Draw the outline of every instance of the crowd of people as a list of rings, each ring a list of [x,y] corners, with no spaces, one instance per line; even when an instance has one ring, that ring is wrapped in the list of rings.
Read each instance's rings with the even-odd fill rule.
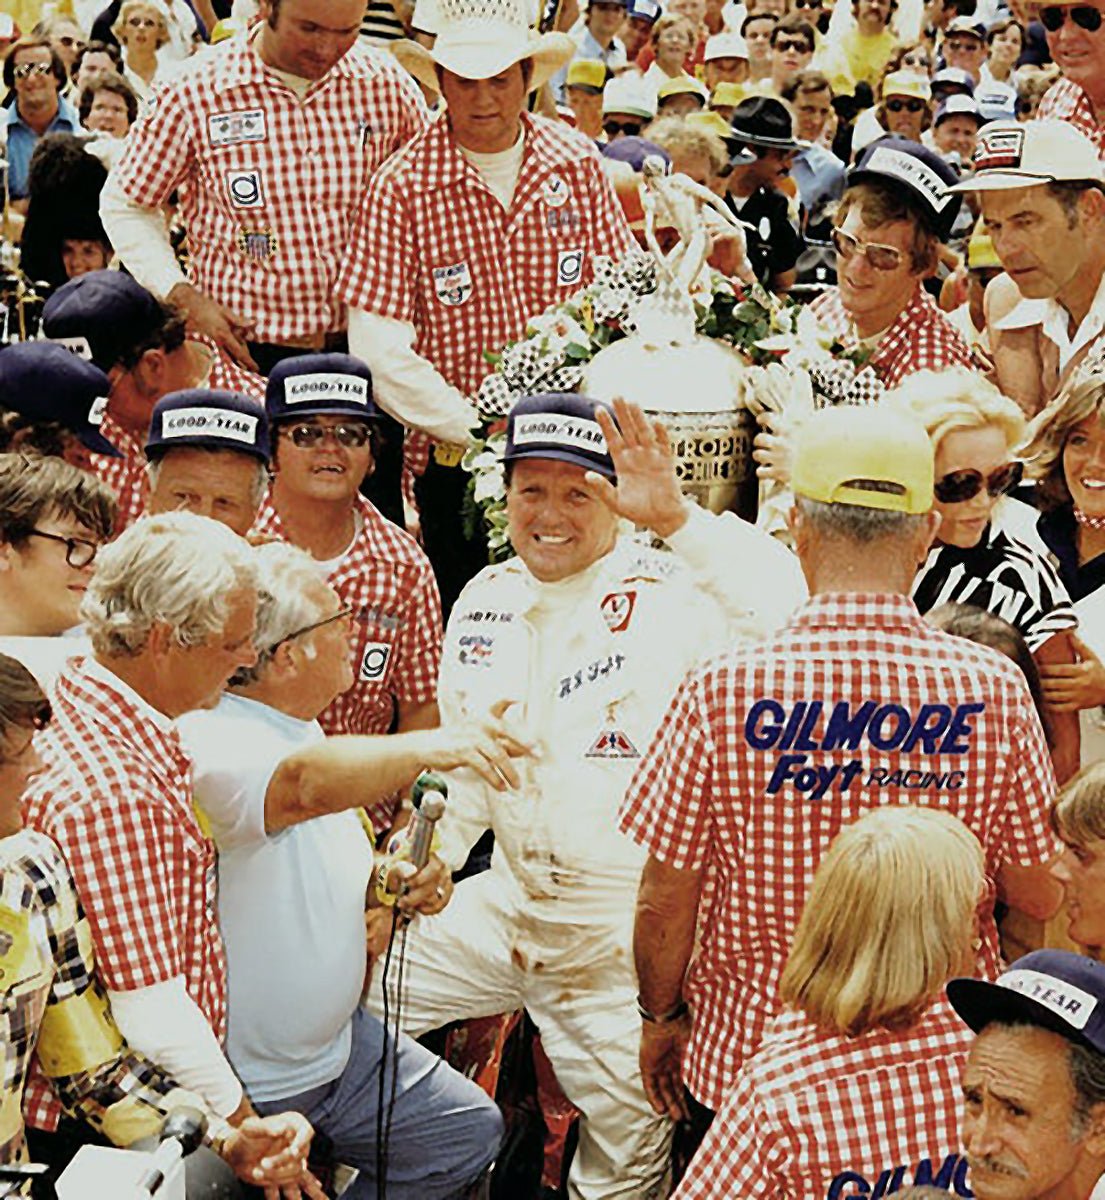
[[[1105,441],[1105,0],[748,0],[559,0],[135,0],[0,0],[6,130],[0,439],[0,1194],[121,1200],[93,1181],[83,1146],[114,1147],[136,1180],[167,1121],[188,1107],[203,1115],[203,1145],[185,1159],[188,1198],[813,1199],[946,1193],[989,1200],[1089,1200],[1105,1186]],[[750,459],[786,522],[708,511],[685,496],[678,445],[627,372],[622,395],[600,401],[555,372],[490,415],[481,395],[501,356],[545,314],[618,271],[659,281],[641,346],[680,345],[679,240],[691,227],[716,295],[778,315],[798,302],[836,359],[815,405],[763,411]],[[471,458],[497,415],[509,558],[493,563],[471,492]],[[571,318],[595,328],[591,298]]]

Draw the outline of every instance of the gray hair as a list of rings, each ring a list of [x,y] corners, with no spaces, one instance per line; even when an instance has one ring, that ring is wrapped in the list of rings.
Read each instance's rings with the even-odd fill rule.
[[[796,495],[795,504],[802,518],[810,523],[818,536],[827,539],[844,540],[862,545],[889,539],[907,540],[919,534],[925,519],[925,514],[908,514],[844,503],[827,503]]]
[[[235,590],[254,587],[253,547],[221,523],[191,513],[181,512],[143,517],[97,555],[95,571],[80,610],[95,652],[110,656],[133,656],[145,649],[151,629],[159,622],[168,625],[178,646],[199,646],[222,632],[230,615],[229,597]]]
[[[232,449],[187,445],[178,448],[205,451],[212,454],[238,454],[251,460],[255,466],[256,472],[252,488],[251,499],[254,509],[259,508],[265,497],[269,488],[270,474],[268,466],[254,455],[247,455]],[[157,488],[162,465],[172,450],[167,450],[149,461],[146,467],[151,492]]]
[[[303,550],[287,543],[273,542],[257,547],[254,552],[258,601],[254,643],[258,655],[253,665],[239,669],[231,678],[228,687],[243,687],[257,682],[267,669],[277,646],[286,638],[322,617],[326,601],[327,584],[319,563]]]

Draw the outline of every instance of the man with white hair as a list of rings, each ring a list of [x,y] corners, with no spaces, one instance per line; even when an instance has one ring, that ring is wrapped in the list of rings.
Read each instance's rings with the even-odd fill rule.
[[[215,702],[233,671],[252,663],[256,600],[251,547],[224,526],[188,513],[142,519],[102,552],[80,611],[94,652],[67,665],[57,682],[53,722],[38,742],[45,769],[30,786],[25,800],[27,824],[54,839],[65,856],[91,929],[99,976],[108,993],[116,1022],[127,1041],[201,1096],[214,1113],[236,1125],[254,1112],[221,1048],[226,1022],[226,974],[224,950],[216,919],[215,849],[203,832],[192,803],[191,766],[172,721],[186,711]],[[41,1075],[28,1082],[24,1107],[28,1124],[45,1131],[56,1130],[62,1110]]]
[[[177,723],[195,766],[195,795],[219,852],[219,917],[229,968],[227,1055],[260,1112],[297,1110],[328,1137],[338,1160],[360,1171],[345,1200],[365,1200],[385,1185],[388,1197],[434,1200],[461,1195],[491,1161],[503,1133],[499,1111],[483,1091],[405,1035],[389,1047],[384,1025],[358,1004],[365,984],[365,897],[378,904],[373,886],[374,850],[355,809],[412,782],[422,766],[475,768],[501,788],[513,774],[504,733],[471,722],[404,734],[326,739],[316,717],[353,682],[350,656],[351,612],[306,551],[272,542],[257,549],[258,585],[257,662],[238,670],[215,708],[186,714]],[[436,857],[412,880],[402,906],[409,912],[437,912],[452,893],[448,873]],[[377,1178],[378,1087],[365,1085],[386,1069],[396,1086],[385,1180]]]
[[[572,57],[576,45],[565,33],[534,34],[519,0],[441,0],[433,49],[411,42],[398,43],[393,51],[421,84],[443,93],[446,112],[397,152],[371,181],[352,231],[335,295],[350,305],[350,349],[370,366],[380,405],[395,418],[437,440],[431,455],[425,435],[408,447],[429,458],[415,483],[424,544],[433,564],[446,614],[465,583],[486,563],[485,549],[466,537],[460,515],[469,477],[458,464],[476,417],[473,401],[491,368],[486,354],[520,338],[531,318],[592,282],[598,256],[620,257],[636,244],[591,140],[577,130],[526,111],[526,99]]]

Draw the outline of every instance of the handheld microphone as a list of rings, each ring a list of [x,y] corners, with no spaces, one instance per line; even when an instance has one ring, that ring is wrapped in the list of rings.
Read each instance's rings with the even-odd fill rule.
[[[435,825],[445,812],[447,792],[447,784],[441,776],[431,772],[423,772],[416,781],[412,789],[412,802],[415,806],[410,825],[410,843],[409,857],[416,870],[421,870],[427,863],[430,854]]]
[[[147,1170],[137,1182],[138,1193],[153,1196],[158,1193],[170,1171],[178,1162],[191,1153],[201,1144],[207,1127],[207,1116],[193,1107],[181,1107],[170,1113],[164,1121],[160,1134],[160,1143]]]

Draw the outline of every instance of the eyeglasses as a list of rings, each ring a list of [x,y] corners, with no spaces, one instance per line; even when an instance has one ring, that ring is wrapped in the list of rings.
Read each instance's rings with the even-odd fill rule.
[[[615,137],[622,132],[627,136],[638,136],[643,126],[642,122],[628,122],[622,123],[615,121],[605,121],[602,128],[609,138]]]
[[[885,101],[885,107],[889,112],[898,113],[905,111],[914,114],[922,112],[926,106],[924,101],[914,98],[910,99],[892,98]]]
[[[821,8],[821,0],[794,0],[791,8],[798,9],[808,8],[812,10]]]
[[[285,636],[271,646],[271,650],[275,651],[280,645],[336,622],[345,620],[352,616],[354,610],[350,605],[327,617],[322,619]]]
[[[345,448],[359,448],[364,446],[370,438],[370,429],[365,423],[339,424],[332,427],[309,423],[300,423],[281,430],[298,448],[314,448],[330,437]]]
[[[52,67],[50,64],[38,63],[25,63],[14,66],[13,75],[15,79],[25,79],[34,76],[45,76],[52,73]]]
[[[931,66],[931,61],[926,54],[908,54],[903,57],[901,65],[928,70]]]
[[[846,261],[851,259],[858,252],[862,252],[872,269],[883,271],[892,271],[900,268],[904,256],[902,251],[895,247],[875,243],[863,242],[840,229],[834,229],[831,236],[834,247],[840,258]]]
[[[1101,10],[1091,5],[1080,5],[1076,6],[1049,6],[1041,9],[1038,15],[1047,32],[1057,32],[1065,23],[1068,16],[1075,25],[1084,30],[1094,33],[1101,28],[1103,18]]]
[[[62,46],[67,48],[71,48],[75,46],[83,48],[85,43],[76,37],[69,35],[64,35],[57,38],[58,43]]]
[[[792,50],[801,53],[810,53],[812,49],[806,40],[802,39],[788,38],[778,38],[772,48],[780,52],[784,52]]]
[[[976,469],[966,469],[949,473],[934,483],[934,494],[937,500],[947,504],[960,503],[973,499],[985,488],[991,497],[995,498],[1011,490],[1021,482],[1024,468],[1021,462],[1014,461],[1006,464],[985,477]]]
[[[958,53],[964,53],[983,50],[984,44],[980,40],[971,38],[956,38],[954,39],[946,39],[944,45],[946,49],[954,51]]]
[[[35,529],[30,531],[29,536],[34,536],[62,543],[66,546],[66,561],[69,566],[80,569],[87,566],[93,562],[100,547],[99,543],[84,539],[53,534]]]
[[[158,22],[152,18],[133,17],[128,19],[126,23],[129,27],[136,28],[156,28]]]

